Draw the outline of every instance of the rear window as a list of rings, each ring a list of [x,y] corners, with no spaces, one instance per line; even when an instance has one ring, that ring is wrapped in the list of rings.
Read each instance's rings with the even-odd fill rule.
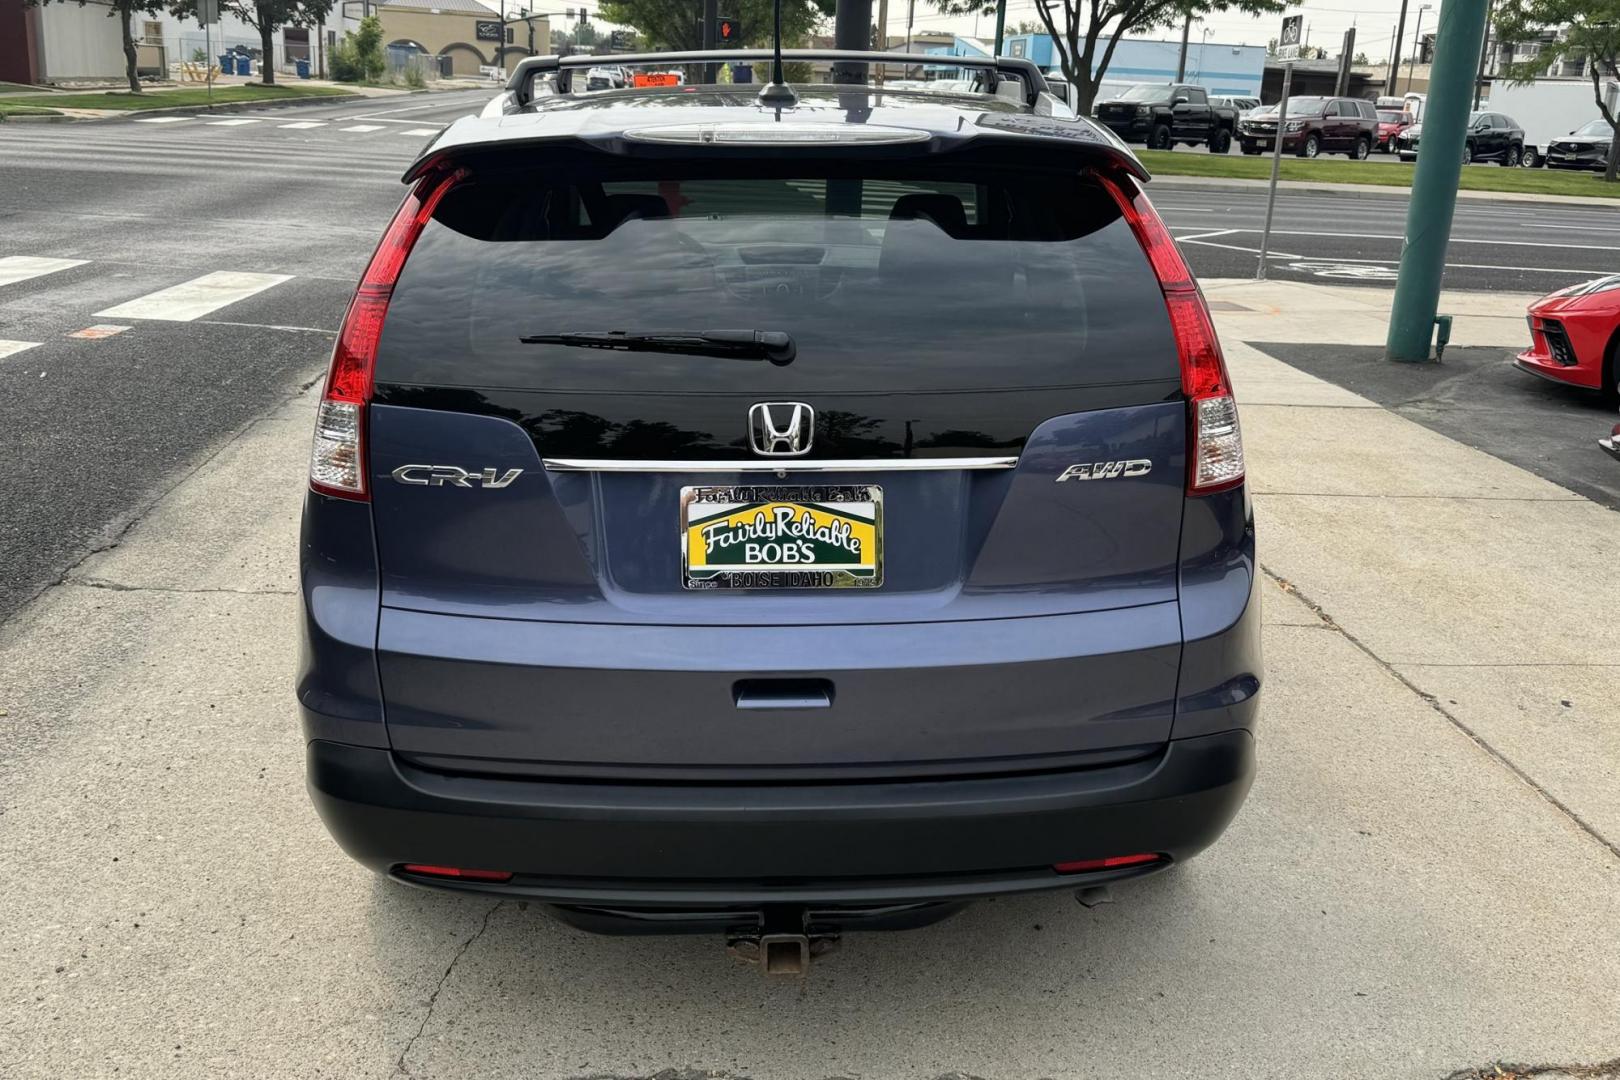
[[[1117,383],[1178,378],[1178,363],[1160,290],[1134,235],[1105,191],[1076,173],[965,165],[801,165],[733,160],[701,164],[610,162],[593,168],[480,178],[448,195],[417,244],[393,295],[381,344],[376,378],[384,383],[601,392],[771,388],[870,393]],[[790,333],[798,357],[784,369],[744,360],[519,343],[523,336],[614,331],[699,331],[749,329]]]

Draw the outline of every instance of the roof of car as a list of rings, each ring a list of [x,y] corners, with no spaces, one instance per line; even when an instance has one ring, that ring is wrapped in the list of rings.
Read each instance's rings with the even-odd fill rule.
[[[796,85],[798,102],[790,108],[777,108],[760,102],[758,84],[621,89],[545,96],[498,116],[463,117],[427,146],[405,177],[414,178],[434,157],[512,142],[578,141],[614,151],[627,144],[659,138],[658,130],[691,132],[691,144],[727,142],[696,133],[721,129],[747,143],[750,126],[758,124],[762,139],[791,130],[805,135],[804,143],[817,142],[813,129],[825,129],[823,143],[880,139],[888,132],[895,142],[933,142],[937,151],[982,138],[1016,142],[1047,141],[1103,153],[1143,180],[1149,176],[1132,152],[1109,130],[1049,99],[1032,107],[992,95],[920,90],[886,90],[872,85]]]

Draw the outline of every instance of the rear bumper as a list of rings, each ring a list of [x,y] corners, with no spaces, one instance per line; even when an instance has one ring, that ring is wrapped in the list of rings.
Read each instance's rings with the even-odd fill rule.
[[[427,885],[397,871],[406,862],[515,872],[510,884],[459,882],[446,886],[587,907],[731,907],[771,903],[837,905],[925,903],[1062,888],[1144,873],[1159,866],[1106,871],[1084,877],[1056,874],[1053,863],[1146,852],[1161,853],[1169,864],[1189,857],[1213,843],[1236,815],[1255,774],[1254,738],[1248,731],[1237,730],[1169,742],[1163,751],[1137,762],[1076,771],[982,778],[851,784],[706,785],[569,783],[444,774],[415,768],[386,750],[316,740],[307,744],[308,787],[328,830],[351,856],[376,871]]]

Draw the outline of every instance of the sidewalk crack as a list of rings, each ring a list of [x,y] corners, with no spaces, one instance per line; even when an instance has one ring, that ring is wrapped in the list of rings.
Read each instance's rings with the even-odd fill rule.
[[[61,580],[58,584],[120,592],[152,592],[176,594],[223,594],[246,595],[295,595],[296,591],[292,589],[242,589],[223,587],[207,587],[191,588],[171,586],[125,584],[104,579],[69,577]]]
[[[1446,708],[1435,695],[1425,691],[1340,624],[1320,605],[1304,594],[1290,581],[1261,564],[1260,570],[1283,590],[1301,602],[1321,619],[1325,627],[1336,632],[1473,742],[1490,757],[1507,769],[1614,856],[1620,859],[1620,844],[1612,841],[1490,743],[1458,716]]]
[[[461,946],[445,969],[428,1000],[427,1008],[416,1031],[407,1042],[396,1062],[394,1077],[408,1077],[413,1075],[406,1063],[409,1055],[423,1034],[435,1010],[437,1001],[455,968],[474,943],[480,939],[488,929],[492,916],[503,904],[505,900],[498,900],[485,912],[480,926]]]

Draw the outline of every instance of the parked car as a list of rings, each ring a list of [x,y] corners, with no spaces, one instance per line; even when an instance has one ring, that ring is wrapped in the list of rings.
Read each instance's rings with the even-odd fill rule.
[[[1520,159],[1522,167],[1533,168],[1544,165],[1551,142],[1577,131],[1588,123],[1601,118],[1590,80],[1539,79],[1531,83],[1517,85],[1498,78],[1492,86],[1489,100],[1482,108],[1514,116],[1522,122],[1525,132]],[[1620,107],[1620,85],[1605,79],[1604,96],[1611,107]]]
[[[1620,291],[1620,275],[1610,275],[1579,284],[1550,294],[1530,305],[1527,315],[1532,338],[1530,347],[1517,355],[1515,362],[1521,370],[1553,380],[1598,391],[1610,400],[1620,402]]]
[[[1378,119],[1375,147],[1380,153],[1391,153],[1395,151],[1397,137],[1415,122],[1409,113],[1398,110],[1379,109],[1377,113]]]
[[[1237,110],[1229,106],[1212,104],[1205,89],[1193,84],[1140,84],[1113,98],[1097,103],[1094,110],[1096,118],[1124,141],[1142,143],[1154,149],[1169,150],[1176,144],[1205,145],[1214,153],[1227,153],[1239,120]]]
[[[1524,142],[1524,131],[1513,119],[1499,113],[1484,111],[1469,113],[1462,160],[1464,164],[1494,162],[1509,167],[1517,167],[1520,163]],[[1418,156],[1423,124],[1417,123],[1401,132],[1396,141],[1397,152],[1402,161],[1414,161]]]
[[[851,112],[845,85],[798,87],[798,103],[759,108],[732,86],[690,86],[681,95],[569,95],[583,60],[524,58],[500,99],[449,126],[406,171],[410,188],[344,315],[318,411],[301,534],[302,652],[297,684],[313,804],[346,852],[397,882],[540,901],[593,930],[718,931],[773,970],[791,970],[837,930],[932,921],[972,898],[1114,882],[1170,868],[1213,843],[1238,811],[1253,778],[1260,670],[1258,570],[1238,413],[1213,323],[1195,279],[1145,193],[1142,164],[1090,120],[1068,118],[1030,60],[943,58],[1021,88],[1017,98],[884,95]],[[866,194],[839,204],[851,180]]]
[[[1255,109],[1260,107],[1261,102],[1258,96],[1230,95],[1217,95],[1210,98],[1213,104],[1230,107],[1236,110],[1240,118]]]
[[[1344,153],[1357,160],[1363,160],[1370,155],[1377,134],[1378,116],[1371,102],[1352,98],[1304,96],[1290,99],[1284,125],[1283,150],[1312,159],[1323,153]],[[1274,113],[1246,116],[1238,126],[1243,153],[1252,155],[1271,149],[1277,134],[1278,119]]]
[[[1545,163],[1548,168],[1600,171],[1605,170],[1613,139],[1613,127],[1605,120],[1599,119],[1588,122],[1568,135],[1550,141],[1545,154]]]

